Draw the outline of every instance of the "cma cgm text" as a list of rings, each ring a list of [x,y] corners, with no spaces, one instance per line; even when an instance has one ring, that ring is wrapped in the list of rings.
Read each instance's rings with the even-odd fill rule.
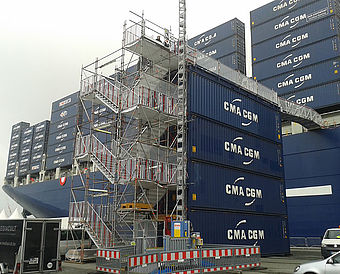
[[[285,1],[282,3],[280,3],[280,4],[273,7],[273,11],[276,12],[288,7],[289,7],[290,10],[294,4],[295,5],[299,2],[301,1],[299,0],[288,0],[290,1]]]
[[[289,19],[289,16],[285,17],[288,19],[282,21],[278,24],[274,25],[274,29],[277,30],[278,30],[285,27],[290,26],[292,26],[289,28],[293,28],[301,21],[307,19],[307,14],[302,14],[293,18]]]
[[[260,123],[259,122],[258,114],[252,112],[245,109],[241,109],[240,107],[226,101],[224,103],[224,110],[231,113],[244,118],[250,121],[252,121],[256,123]]]
[[[284,48],[284,47],[292,45],[292,47],[296,47],[298,44],[299,43],[304,40],[309,38],[309,33],[304,33],[306,34],[299,35],[295,37],[291,38],[290,39],[291,35],[286,36],[281,42],[275,44],[276,49]]]
[[[229,229],[231,230],[227,230],[227,236],[228,240],[261,240],[265,239],[265,234],[264,230],[249,230]]]
[[[225,142],[225,150],[228,152],[234,153],[243,156],[250,157],[250,158],[259,160],[260,158],[260,152],[254,149],[246,147],[243,147],[240,145],[228,142]]]

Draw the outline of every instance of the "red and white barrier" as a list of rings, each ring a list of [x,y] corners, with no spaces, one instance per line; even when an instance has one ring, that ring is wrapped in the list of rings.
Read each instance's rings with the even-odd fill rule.
[[[162,262],[173,261],[177,261],[182,260],[199,258],[199,251],[188,251],[186,252],[177,252],[165,253],[161,254],[161,260]]]
[[[97,250],[97,257],[107,258],[116,259],[120,259],[121,255],[119,251],[103,250]]]
[[[133,267],[146,265],[148,264],[157,263],[158,261],[158,254],[152,254],[154,255],[141,256],[129,258],[129,267]]]
[[[99,271],[111,273],[120,273],[120,270],[116,270],[107,268],[99,267],[97,265],[96,270]]]
[[[235,256],[242,256],[249,255],[260,254],[260,249],[259,247],[255,247],[253,248],[247,248],[235,249]]]

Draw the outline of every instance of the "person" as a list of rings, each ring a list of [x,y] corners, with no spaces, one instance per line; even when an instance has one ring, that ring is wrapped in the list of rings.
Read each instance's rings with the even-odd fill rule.
[[[157,36],[156,40],[160,42],[161,42],[160,36]]]

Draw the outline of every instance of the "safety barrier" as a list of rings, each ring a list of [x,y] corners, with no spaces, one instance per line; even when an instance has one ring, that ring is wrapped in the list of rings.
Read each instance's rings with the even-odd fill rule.
[[[116,250],[108,250],[102,249],[97,251],[96,266],[96,270],[99,271],[111,273],[120,273],[121,267],[121,255],[120,251]]]
[[[148,255],[138,256],[133,256],[129,257],[128,266],[128,272],[141,273],[196,273],[213,272],[248,268],[252,268],[260,266],[260,247],[219,247],[221,248],[191,250],[174,252],[161,252]]]

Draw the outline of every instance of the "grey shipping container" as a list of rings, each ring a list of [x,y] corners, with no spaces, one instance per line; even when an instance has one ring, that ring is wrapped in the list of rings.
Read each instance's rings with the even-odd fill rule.
[[[302,91],[284,95],[283,97],[290,101],[300,104],[305,105],[314,109],[319,109],[326,108],[334,106],[340,104],[340,82],[329,83],[324,85],[318,86],[314,88],[306,89]]]
[[[75,127],[72,127],[49,135],[48,142],[48,147],[49,147],[56,144],[62,143],[69,140],[75,139],[75,137],[77,130]]]
[[[33,162],[32,164],[31,162],[29,174],[30,173],[32,174],[40,172],[42,169],[42,163],[40,162]]]
[[[52,157],[48,157],[46,161],[46,169],[49,170],[54,169],[58,167],[63,167],[72,165],[73,161],[73,152],[69,153],[68,153],[57,156]]]
[[[31,154],[32,148],[32,146],[30,145],[25,146],[21,147],[20,153],[20,157],[23,157]]]
[[[333,14],[335,10],[336,0],[319,0],[303,8],[290,12],[289,14],[283,15],[265,23],[257,26],[256,25],[252,26],[251,33],[252,39],[252,43],[256,44],[260,42],[293,30],[299,28]]]
[[[282,147],[280,144],[269,141],[229,126],[210,121],[197,116],[194,119],[189,117],[190,121],[188,128],[188,155],[189,159],[215,163],[222,165],[246,170],[277,177],[283,178],[283,170]]]
[[[188,45],[195,48],[200,49],[217,42],[223,40],[228,37],[236,35],[243,37],[245,36],[245,28],[244,23],[239,20],[240,19],[234,18],[236,19],[231,20],[216,27],[196,36],[188,40]]]
[[[15,169],[8,169],[6,173],[6,179],[13,179],[15,176]]]
[[[310,4],[319,0],[275,0],[250,12],[251,22],[252,25],[255,26],[259,25],[265,22],[291,12],[302,7]]]
[[[78,116],[74,116],[66,119],[50,125],[50,129],[49,133],[51,134],[62,131],[69,128],[74,128],[77,126],[78,122]]]
[[[72,105],[80,103],[79,102],[79,92],[75,92],[52,103],[52,112],[56,112],[61,110],[67,108]],[[52,119],[51,122],[53,122]]]
[[[23,131],[22,137],[24,138],[33,136],[34,130],[34,126],[31,126],[27,128]]]
[[[339,39],[338,37],[332,37],[313,44],[287,52],[283,54],[265,60],[261,62],[257,62],[253,63],[253,78],[259,81],[284,73],[294,70],[300,69],[304,67],[338,57],[340,56]]]
[[[51,157],[67,153],[74,152],[75,140],[74,138],[73,140],[71,140],[56,144],[48,147],[47,153],[48,157]]]
[[[16,168],[16,163],[18,163],[14,160],[10,161],[8,161],[7,165],[7,169],[12,170]]]
[[[285,189],[284,180],[275,179],[229,168],[205,163],[189,161],[188,166],[188,208],[206,208],[224,210],[230,210],[237,211],[287,215],[285,195]]]
[[[79,114],[82,109],[80,105],[78,104],[74,104],[57,111],[51,113],[51,124],[57,123],[67,119],[75,116]]]
[[[29,136],[23,137],[21,140],[21,146],[19,147],[23,147],[32,146],[33,134],[32,134]]]
[[[31,154],[31,162],[41,162],[42,158],[43,158],[44,152],[42,151],[40,152],[36,152],[38,153]]]
[[[234,127],[277,142],[281,142],[281,120],[278,108],[254,95],[241,89],[230,82],[210,73],[191,67],[188,77],[188,109],[190,113],[195,113]]]
[[[252,52],[253,62],[259,62],[271,57],[276,56],[281,54],[322,40],[331,37],[335,36],[339,34],[339,19],[335,16],[331,16],[318,21],[298,29],[290,31],[286,33],[255,45],[252,40]]]
[[[242,214],[233,212],[193,210],[189,210],[188,217],[192,224],[194,231],[199,231],[205,244],[211,244],[244,245],[260,246],[261,251],[261,255],[288,255],[290,252],[290,246],[288,234],[287,216]]]
[[[41,142],[47,142],[48,140],[49,132],[47,129],[46,131],[42,131],[38,133],[35,134],[33,138],[33,144]]]
[[[340,58],[336,58],[324,62],[313,65],[290,72],[261,81],[261,83],[269,88],[274,90],[280,95],[291,93],[295,91],[301,91],[301,90],[336,81],[340,80]]]
[[[30,166],[29,164],[24,166],[19,167],[18,172],[18,176],[23,177],[27,175],[30,171]]]
[[[9,155],[8,159],[9,161],[12,160],[18,160],[19,158],[19,152],[10,152]]]

